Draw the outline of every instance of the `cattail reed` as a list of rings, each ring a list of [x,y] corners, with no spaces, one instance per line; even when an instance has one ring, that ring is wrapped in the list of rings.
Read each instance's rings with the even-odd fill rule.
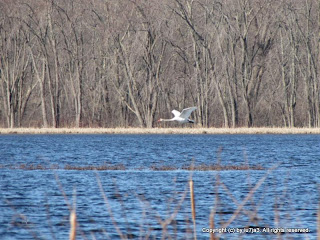
[[[75,240],[76,239],[76,235],[77,219],[75,210],[72,210],[70,214],[70,224],[71,228],[70,231],[70,235],[69,239],[71,240]]]
[[[192,217],[194,229],[194,238],[195,240],[197,239],[196,234],[196,216],[195,205],[194,190],[194,186],[193,181],[191,178],[189,181],[190,195],[191,203]]]

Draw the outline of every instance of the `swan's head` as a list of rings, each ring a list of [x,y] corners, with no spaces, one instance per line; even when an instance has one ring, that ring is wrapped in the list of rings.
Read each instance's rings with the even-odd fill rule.
[[[160,122],[164,120],[161,118],[156,122]]]

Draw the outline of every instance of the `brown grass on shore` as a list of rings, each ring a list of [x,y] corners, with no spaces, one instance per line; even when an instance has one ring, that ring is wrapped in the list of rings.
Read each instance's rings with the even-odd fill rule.
[[[320,128],[278,128],[274,127],[248,128],[211,128],[191,127],[189,128],[0,128],[0,134],[320,134]]]

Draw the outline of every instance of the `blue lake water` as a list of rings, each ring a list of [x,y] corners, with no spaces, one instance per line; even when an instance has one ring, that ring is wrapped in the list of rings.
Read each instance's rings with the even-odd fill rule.
[[[288,231],[281,235],[282,239],[317,239],[317,212],[319,208],[320,158],[320,135],[1,135],[0,140],[0,239],[69,239],[69,208],[76,206],[78,225],[78,239],[120,239],[119,232],[126,238],[139,239],[171,239],[194,239],[188,180],[193,178],[196,209],[196,231],[197,239],[209,239],[210,221],[210,212],[214,212],[214,223],[215,231],[240,231],[244,228],[260,233],[224,233],[220,235],[221,239],[275,239],[277,235],[269,231]],[[255,166],[262,165],[266,170],[186,171],[181,169],[185,165],[215,164],[219,160],[222,165],[241,165],[245,163]],[[66,170],[63,166],[97,166],[106,165],[123,165],[125,170],[86,171]],[[21,164],[44,166],[50,168],[53,164],[56,169],[30,170],[20,168]],[[151,166],[164,166],[175,167],[175,171],[153,171]],[[258,189],[244,202],[250,191],[265,175],[266,178]],[[173,219],[164,231],[160,222],[170,218]],[[289,230],[309,231],[304,234],[288,233]],[[233,219],[226,229],[220,229],[231,219]],[[275,166],[274,171],[267,170]],[[238,214],[233,218],[238,208]]]

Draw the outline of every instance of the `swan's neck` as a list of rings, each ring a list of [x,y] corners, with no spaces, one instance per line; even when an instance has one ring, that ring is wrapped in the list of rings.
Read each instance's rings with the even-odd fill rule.
[[[174,121],[173,117],[172,119],[160,119],[160,121]]]

